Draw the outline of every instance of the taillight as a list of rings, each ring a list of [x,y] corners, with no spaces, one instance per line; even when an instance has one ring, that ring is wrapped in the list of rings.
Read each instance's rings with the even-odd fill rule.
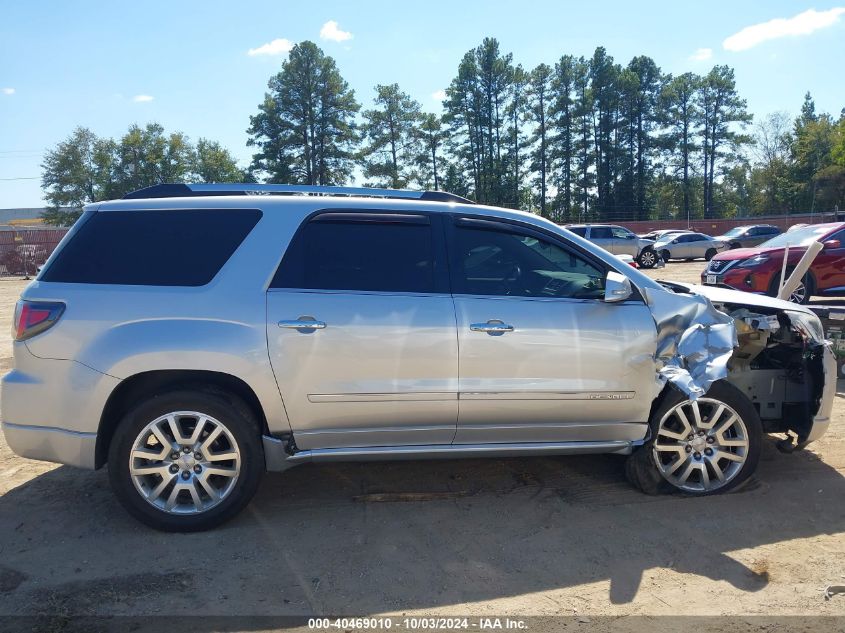
[[[56,323],[65,309],[65,303],[19,300],[16,305],[13,329],[13,336],[16,341],[25,340],[45,331]]]

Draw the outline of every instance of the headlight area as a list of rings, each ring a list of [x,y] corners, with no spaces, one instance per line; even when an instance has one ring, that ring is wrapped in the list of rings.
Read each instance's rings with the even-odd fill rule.
[[[825,376],[824,367],[825,340],[821,321],[814,315],[796,311],[767,309],[737,305],[717,305],[716,308],[733,317],[737,330],[738,345],[728,363],[728,380],[747,395],[759,412],[766,433],[786,434],[786,438],[777,444],[779,448],[787,453],[804,447],[812,430],[815,416],[819,413],[825,380],[835,380],[836,376]]]

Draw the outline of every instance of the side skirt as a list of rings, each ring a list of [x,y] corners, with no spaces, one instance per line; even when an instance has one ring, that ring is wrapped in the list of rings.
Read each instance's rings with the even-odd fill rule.
[[[300,464],[312,462],[375,461],[398,460],[419,460],[552,455],[594,454],[599,453],[630,454],[635,443],[623,440],[594,442],[559,442],[492,444],[471,444],[334,448],[305,450],[289,454],[283,441],[269,436],[262,436],[267,471],[283,471]]]

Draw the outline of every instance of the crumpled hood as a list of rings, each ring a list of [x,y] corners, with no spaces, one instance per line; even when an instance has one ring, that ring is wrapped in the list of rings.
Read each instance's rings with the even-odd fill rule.
[[[742,306],[766,308],[813,314],[812,310],[804,306],[764,295],[714,286],[708,286],[676,282],[671,282],[689,289],[692,293],[703,296],[716,303],[725,303]]]

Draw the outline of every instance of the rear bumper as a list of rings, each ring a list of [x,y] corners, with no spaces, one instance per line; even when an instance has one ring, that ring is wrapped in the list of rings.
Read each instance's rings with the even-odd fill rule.
[[[85,433],[56,428],[21,425],[3,422],[1,426],[7,443],[13,452],[22,457],[65,464],[90,469],[95,469],[96,441],[97,433]]]
[[[96,437],[103,409],[109,396],[120,381],[116,378],[96,371],[78,362],[67,360],[44,359],[34,356],[24,343],[14,343],[15,368],[4,376],[0,384],[0,421],[7,443],[14,452],[25,457],[89,468],[96,466]]]

